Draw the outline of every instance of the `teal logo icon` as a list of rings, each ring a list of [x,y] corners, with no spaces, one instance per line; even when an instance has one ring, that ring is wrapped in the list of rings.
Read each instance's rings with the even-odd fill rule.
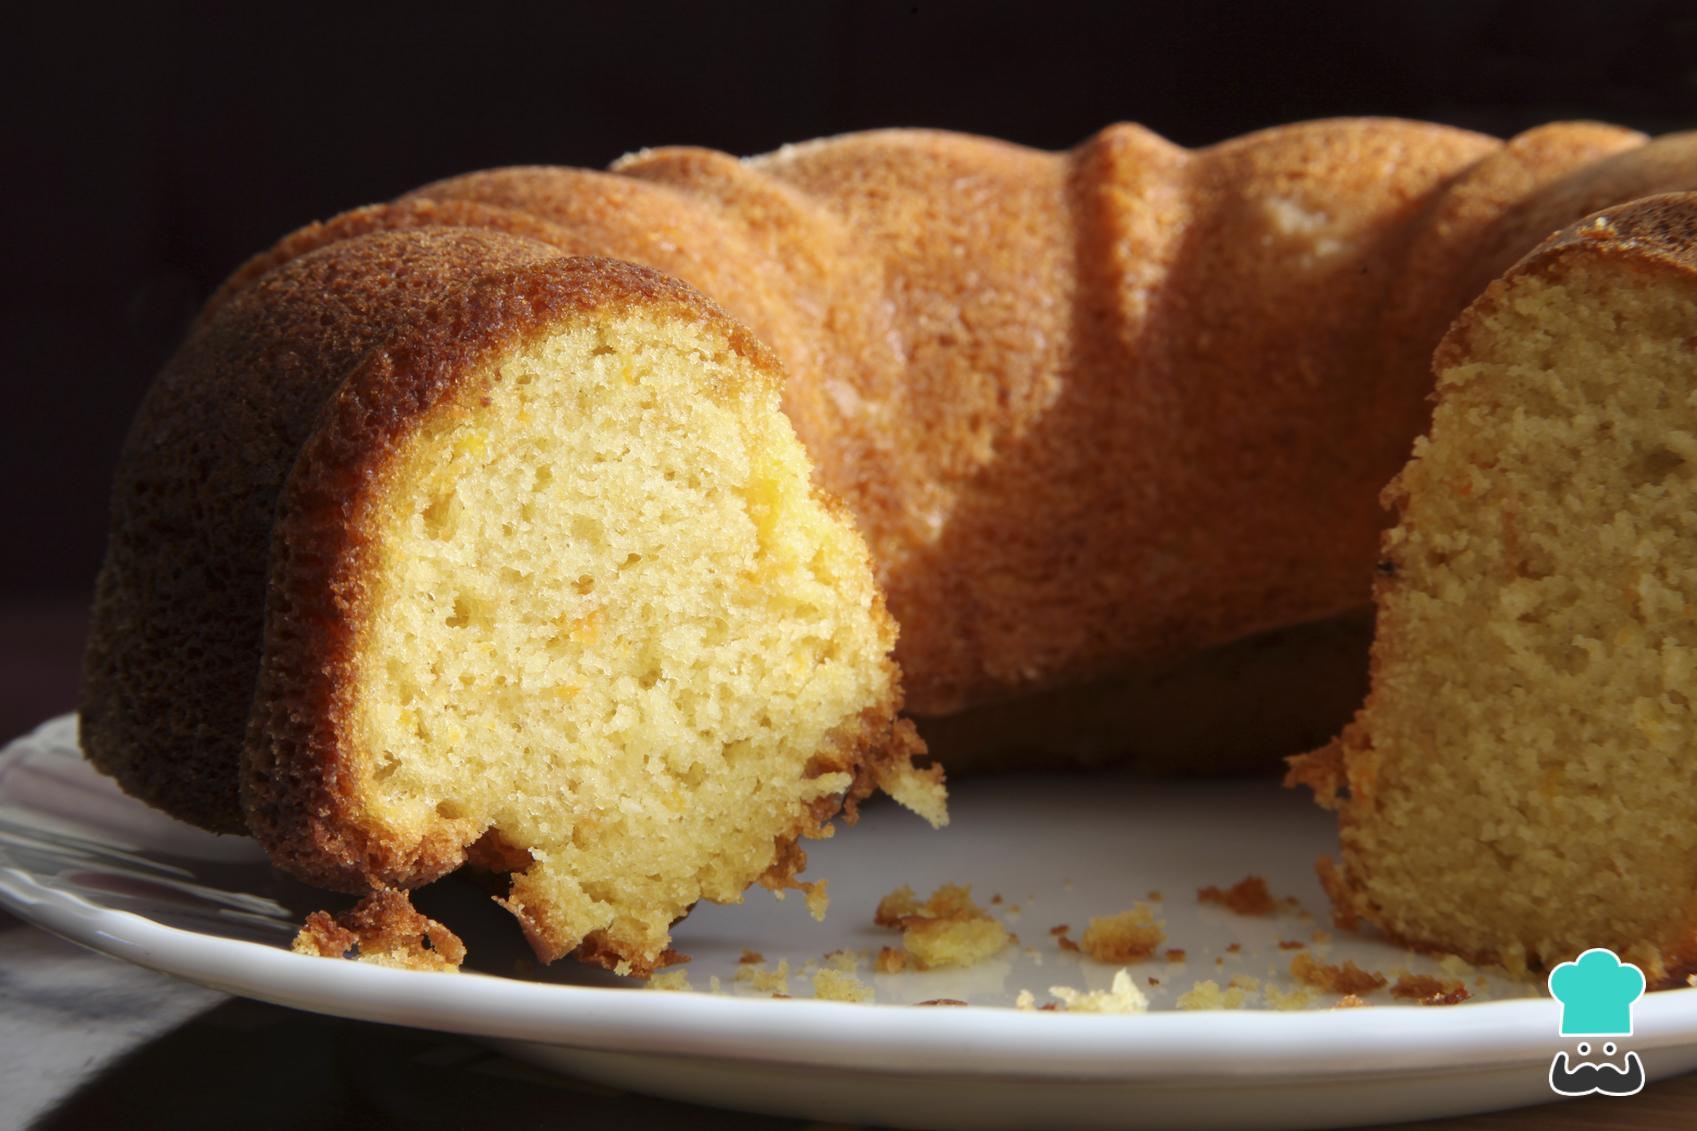
[[[1550,992],[1562,1005],[1561,1036],[1629,1036],[1632,1032],[1632,1006],[1645,992],[1646,978],[1636,964],[1622,962],[1612,951],[1605,948],[1592,948],[1584,952],[1575,960],[1559,964],[1550,973],[1547,984]]]
[[[1549,974],[1548,989],[1561,1006],[1560,1036],[1566,1037],[1630,1036],[1633,1030],[1632,1007],[1644,994],[1647,980],[1638,965],[1622,962],[1614,952],[1605,948],[1591,948],[1574,960],[1557,965]],[[1551,1065],[1549,1079],[1552,1090],[1563,1096],[1603,1095],[1628,1096],[1641,1092],[1646,1079],[1643,1064],[1636,1051],[1626,1050],[1621,1065],[1613,1062],[1618,1047],[1613,1041],[1604,1042],[1598,1052],[1603,1060],[1592,1062],[1592,1043],[1582,1040],[1575,1046],[1577,1060],[1571,1059],[1566,1049],[1557,1053]]]

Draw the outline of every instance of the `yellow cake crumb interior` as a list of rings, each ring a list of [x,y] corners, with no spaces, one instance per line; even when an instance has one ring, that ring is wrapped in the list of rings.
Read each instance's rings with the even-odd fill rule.
[[[1697,410],[1697,293],[1680,279],[1649,286],[1640,270],[1581,264],[1558,273],[1524,275],[1470,330],[1471,361],[1442,372],[1434,428],[1395,489],[1405,494],[1401,523],[1388,543],[1394,577],[1381,608],[1381,623],[1394,625],[1396,653],[1379,655],[1370,748],[1350,751],[1346,856],[1378,920],[1407,938],[1476,939],[1480,954],[1514,962],[1561,962],[1585,947],[1648,939],[1664,945],[1691,922],[1691,893],[1697,889],[1697,725],[1690,696],[1697,663]],[[1634,959],[1658,970],[1659,955],[1637,952]]]
[[[464,844],[491,830],[534,861],[514,878],[510,905],[559,954],[593,933],[619,952],[658,956],[671,923],[700,898],[733,903],[774,861],[776,839],[799,831],[809,802],[844,791],[863,711],[889,702],[893,629],[878,603],[864,548],[847,519],[811,491],[807,457],[782,414],[771,382],[709,326],[637,311],[554,333],[498,360],[473,394],[435,412],[401,450],[380,514],[373,606],[356,693],[355,724],[367,818],[409,837],[448,824]]]

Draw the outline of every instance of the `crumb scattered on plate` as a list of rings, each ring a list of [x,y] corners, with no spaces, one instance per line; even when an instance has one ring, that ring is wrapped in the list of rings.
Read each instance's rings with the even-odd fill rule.
[[[685,992],[693,989],[686,970],[679,970],[665,971],[651,975],[646,984],[648,989],[661,991],[676,992]]]
[[[769,970],[756,963],[744,963],[739,966],[734,977],[735,982],[746,984],[757,991],[788,995],[790,968],[787,959],[780,959],[775,968]]]
[[[891,956],[889,947],[880,952],[877,968],[887,974],[902,970],[974,965],[993,956],[1015,940],[988,912],[972,901],[969,887],[945,883],[923,901],[918,900],[911,888],[904,884],[881,899],[873,919],[877,925],[899,929],[902,933],[902,950]]]
[[[333,916],[324,910],[311,913],[291,945],[295,953],[334,958],[348,958],[378,966],[445,972],[457,971],[467,952],[462,940],[444,925],[417,912],[405,892],[385,889],[371,892],[351,908]]]
[[[1254,996],[1254,991],[1233,984],[1223,989],[1215,980],[1202,980],[1195,983],[1191,989],[1180,995],[1176,1002],[1177,1007],[1182,1010],[1236,1009],[1244,1007]]]
[[[873,1001],[875,995],[872,987],[850,973],[828,968],[818,971],[811,980],[815,999],[857,1003]]]
[[[1300,982],[1321,990],[1352,996],[1374,991],[1387,985],[1387,978],[1378,972],[1362,970],[1352,961],[1336,964],[1322,963],[1305,951],[1294,954],[1290,966],[1290,973]]]
[[[1120,1013],[1124,1014],[1148,1012],[1149,1000],[1136,986],[1128,970],[1122,968],[1115,973],[1109,990],[1083,991],[1064,986],[1050,987],[1050,994],[1060,999],[1068,1012]]]
[[[827,953],[823,958],[826,968],[845,973],[858,973],[864,957],[859,952],[848,949],[838,949]]]
[[[1147,903],[1138,903],[1128,910],[1108,916],[1091,918],[1081,940],[1082,949],[1094,959],[1106,963],[1126,963],[1149,958],[1166,939],[1164,928]]]
[[[1453,1005],[1466,1001],[1472,996],[1461,980],[1447,980],[1428,975],[1405,974],[1397,978],[1389,993],[1396,998],[1424,1005]]]
[[[1290,1011],[1308,1008],[1315,1000],[1314,995],[1307,989],[1299,986],[1289,991],[1284,990],[1269,981],[1263,987],[1263,995],[1268,1005],[1275,1010]]]
[[[1204,887],[1197,892],[1198,901],[1205,904],[1216,904],[1239,915],[1252,916],[1266,916],[1276,912],[1278,905],[1270,893],[1265,878],[1258,875],[1249,875],[1225,891],[1215,886]]]

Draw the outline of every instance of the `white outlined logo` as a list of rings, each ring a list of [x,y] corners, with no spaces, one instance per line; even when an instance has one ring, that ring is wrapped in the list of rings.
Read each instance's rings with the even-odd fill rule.
[[[1559,1034],[1564,1037],[1630,1036],[1633,1030],[1632,1007],[1643,995],[1647,984],[1641,969],[1634,964],[1622,962],[1614,952],[1605,948],[1591,948],[1574,960],[1557,965],[1548,977],[1549,992],[1562,1006]],[[1637,1053],[1627,1049],[1622,1065],[1612,1062],[1618,1050],[1615,1041],[1605,1041],[1597,1051],[1604,1060],[1592,1061],[1592,1043],[1582,1040],[1576,1045],[1577,1063],[1564,1048],[1551,1062],[1549,1081],[1553,1092],[1573,1097],[1597,1094],[1628,1097],[1641,1091],[1645,1082],[1645,1070]]]

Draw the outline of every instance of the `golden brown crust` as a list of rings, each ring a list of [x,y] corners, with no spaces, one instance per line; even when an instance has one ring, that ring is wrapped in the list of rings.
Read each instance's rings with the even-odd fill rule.
[[[209,297],[196,322],[203,327],[228,300],[279,266],[332,243],[382,231],[453,227],[481,229],[532,239],[575,255],[580,245],[569,232],[527,212],[468,201],[407,200],[371,205],[344,212],[326,221],[312,223],[287,235],[271,248],[247,260]]]
[[[236,783],[258,668],[270,552],[282,483],[317,427],[321,410],[359,360],[470,281],[512,266],[558,257],[549,247],[496,233],[448,229],[366,237],[355,246],[335,244],[271,273],[231,300],[180,349],[150,390],[122,452],[114,484],[107,558],[100,573],[85,665],[81,739],[91,760],[133,794],[184,820],[225,833],[245,830]]]
[[[1693,210],[1697,193],[1664,193],[1607,207],[1563,228],[1535,247],[1487,287],[1476,303],[1454,324],[1436,348],[1432,364],[1437,371],[1460,363],[1471,354],[1470,334],[1473,326],[1490,314],[1505,297],[1515,280],[1527,275],[1555,271],[1568,257],[1579,256],[1613,260],[1641,271],[1664,270],[1687,276],[1697,271],[1697,216]],[[1689,135],[1692,163],[1697,166],[1697,135]],[[1697,172],[1691,179],[1697,186]]]

